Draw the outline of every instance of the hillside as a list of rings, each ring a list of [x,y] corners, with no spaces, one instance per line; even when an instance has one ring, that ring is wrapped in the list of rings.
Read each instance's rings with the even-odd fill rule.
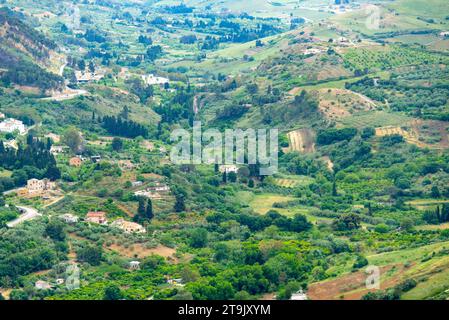
[[[55,56],[56,44],[23,22],[24,17],[19,14],[2,7],[0,10],[0,55],[1,81],[6,84],[13,84],[26,87],[36,87],[42,90],[57,89],[63,87],[63,79],[59,76],[47,71],[52,65],[52,60]]]

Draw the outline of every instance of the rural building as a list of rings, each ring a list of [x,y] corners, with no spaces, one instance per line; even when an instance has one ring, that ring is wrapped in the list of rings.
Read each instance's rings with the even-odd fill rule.
[[[161,199],[163,198],[162,194],[165,194],[170,192],[170,188],[168,185],[157,182],[154,186],[147,187],[145,190],[138,191],[134,193],[135,196],[140,197],[144,197],[152,199]]]
[[[177,278],[179,279],[173,279],[169,277],[167,277],[167,284],[173,285],[176,286],[182,286],[180,287],[184,286],[183,281],[184,280]]]
[[[317,48],[310,48],[303,51],[304,56],[305,55],[313,55],[318,54],[322,52],[322,50]]]
[[[17,141],[13,139],[14,140],[9,140],[4,142],[4,147],[6,148],[13,149],[17,150],[18,148]]]
[[[64,153],[67,148],[68,147],[62,146],[51,146],[50,151],[53,155],[55,155],[59,154]]]
[[[442,37],[449,37],[449,31],[443,31],[445,32],[441,32],[440,35]]]
[[[142,226],[136,223],[127,221],[123,219],[119,219],[115,221],[110,225],[122,230],[126,233],[145,233],[146,231],[146,229]]]
[[[169,79],[162,77],[158,77],[153,74],[148,74],[150,75],[144,75],[142,76],[142,80],[148,85],[164,85],[169,83],[170,82]]]
[[[60,217],[64,222],[65,222],[69,224],[74,224],[78,222],[79,221],[79,217],[71,214],[65,214]]]
[[[104,74],[94,73],[77,71],[75,73],[76,78],[78,83],[87,83],[101,80],[104,78]]]
[[[226,174],[232,173],[230,172],[237,173],[238,171],[238,167],[235,165],[221,165],[219,168],[220,173],[228,173]]]
[[[5,114],[4,114],[0,112],[0,119],[4,119],[5,118]]]
[[[26,127],[23,123],[22,121],[10,118],[9,118],[0,123],[0,132],[11,133],[17,131],[21,134],[27,133],[26,132]]]
[[[291,300],[308,300],[308,298],[305,292],[301,289],[297,292],[292,294],[292,295],[290,299]]]
[[[31,179],[27,181],[27,189],[30,194],[39,193],[55,189],[56,185],[53,181],[52,183],[49,179],[37,180],[39,179]]]
[[[49,283],[45,281],[40,280],[35,283],[35,288],[38,290],[47,290],[52,289],[52,287]]]
[[[107,224],[106,212],[89,212],[86,216],[85,221],[90,223],[101,224]]]
[[[140,268],[140,262],[138,261],[131,261],[129,264],[129,268],[132,270],[139,270]]]
[[[96,163],[100,162],[102,158],[100,157],[102,156],[97,155],[95,156],[91,156],[91,161],[95,163]]]
[[[74,157],[69,160],[69,165],[73,167],[79,167],[81,166],[83,162],[81,158],[77,157]]]
[[[132,187],[139,187],[143,185],[143,182],[141,181],[136,181],[131,183]]]

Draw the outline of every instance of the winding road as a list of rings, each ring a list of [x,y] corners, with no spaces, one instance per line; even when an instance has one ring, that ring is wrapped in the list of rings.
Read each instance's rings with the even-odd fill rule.
[[[42,216],[37,210],[32,208],[26,207],[17,206],[17,208],[23,213],[20,217],[6,224],[10,228],[12,228],[26,221],[33,219],[37,217]]]

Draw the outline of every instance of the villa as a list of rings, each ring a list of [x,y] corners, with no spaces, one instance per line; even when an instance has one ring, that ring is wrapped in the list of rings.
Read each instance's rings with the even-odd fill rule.
[[[85,221],[90,223],[101,224],[103,225],[108,223],[107,222],[106,213],[104,212],[89,212],[86,216]]]

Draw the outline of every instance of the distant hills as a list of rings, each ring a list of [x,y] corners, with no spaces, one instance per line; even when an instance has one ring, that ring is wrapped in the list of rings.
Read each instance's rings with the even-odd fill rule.
[[[60,76],[45,70],[52,64],[51,59],[57,47],[55,43],[47,38],[41,33],[32,28],[23,22],[24,17],[19,13],[14,12],[6,8],[0,8],[0,80],[4,86],[17,85],[22,86],[39,88],[43,91],[62,88],[64,84],[64,79]]]

